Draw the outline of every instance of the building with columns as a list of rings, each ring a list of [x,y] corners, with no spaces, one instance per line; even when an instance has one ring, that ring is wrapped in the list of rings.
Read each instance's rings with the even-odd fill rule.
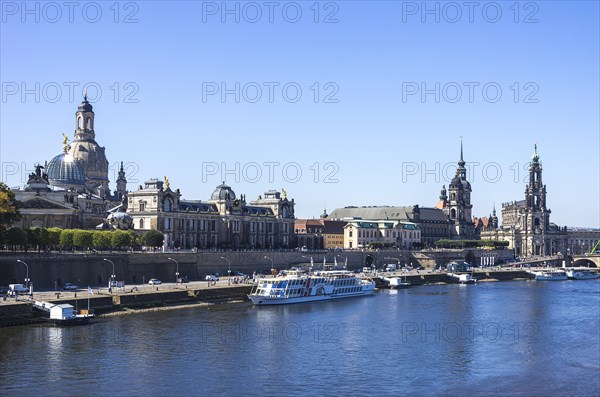
[[[165,246],[170,247],[178,247],[183,249],[200,248],[285,248],[294,246],[294,200],[288,200],[286,193],[270,190],[249,203],[243,194],[238,197],[229,185],[223,183],[215,188],[209,200],[182,200],[180,189],[172,190],[166,177],[164,182],[157,179],[148,180],[137,191],[129,192],[127,198],[127,212],[133,219],[134,230],[140,231],[159,230],[165,237]]]
[[[507,202],[502,204],[502,225],[496,229],[482,231],[480,235],[482,239],[509,240],[509,248],[513,249],[516,256],[530,256],[566,254],[567,244],[567,235],[566,227],[559,227],[550,221],[551,210],[547,206],[547,191],[542,179],[542,164],[535,145],[529,169],[529,180],[526,186],[524,200]]]

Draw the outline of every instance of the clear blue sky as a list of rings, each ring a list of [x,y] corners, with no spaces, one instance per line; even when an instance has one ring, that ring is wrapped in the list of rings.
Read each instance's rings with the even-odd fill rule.
[[[598,1],[561,1],[480,3],[471,10],[463,3],[429,2],[425,11],[422,2],[378,1],[304,2],[275,2],[271,9],[267,2],[227,2],[228,14],[221,2],[180,1],[100,2],[79,2],[71,9],[61,3],[23,2],[1,2],[0,42],[2,94],[0,116],[2,180],[12,186],[22,184],[36,162],[45,162],[61,151],[61,131],[72,137],[75,125],[74,113],[86,83],[96,114],[96,139],[107,150],[113,190],[117,161],[128,163],[130,191],[149,178],[168,176],[173,188],[180,188],[185,199],[207,199],[228,168],[227,183],[251,200],[270,188],[285,189],[296,201],[297,217],[310,217],[348,205],[436,205],[441,187],[452,178],[462,136],[473,192],[474,216],[487,216],[495,205],[524,198],[526,167],[537,141],[553,220],[558,225],[600,227],[599,10]],[[69,98],[69,85],[74,86],[75,98]],[[221,97],[222,88],[233,92]]]

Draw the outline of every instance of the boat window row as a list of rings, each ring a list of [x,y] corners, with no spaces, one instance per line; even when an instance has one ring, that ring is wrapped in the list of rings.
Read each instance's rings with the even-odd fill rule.
[[[337,294],[354,293],[362,291],[360,286],[355,286],[353,287],[346,287],[336,288],[335,292],[333,293]]]
[[[353,278],[344,278],[342,279],[335,279],[333,283],[334,287],[349,286],[357,285],[356,284],[357,279]]]

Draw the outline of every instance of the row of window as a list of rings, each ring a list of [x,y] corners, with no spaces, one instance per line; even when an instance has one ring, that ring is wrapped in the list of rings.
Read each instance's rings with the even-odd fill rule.
[[[401,237],[405,239],[416,239],[420,238],[420,232],[416,231],[401,231],[403,232],[392,230],[385,230],[385,238],[391,238],[395,239]],[[384,234],[382,230],[373,229],[367,230],[358,229],[358,238],[383,238]],[[349,238],[353,237],[353,231],[351,228],[349,231]]]

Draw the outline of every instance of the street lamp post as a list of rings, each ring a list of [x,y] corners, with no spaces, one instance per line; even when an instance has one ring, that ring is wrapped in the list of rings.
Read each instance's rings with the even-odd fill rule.
[[[178,263],[176,260],[169,257],[168,259],[167,257],[167,259],[175,262],[176,264],[176,274],[175,272],[176,278],[176,283],[177,283],[179,278]]]
[[[221,259],[223,259],[227,261],[228,263],[228,285],[231,285],[231,278],[230,280],[231,272],[231,262],[228,258],[224,257],[221,257]]]
[[[313,257],[308,257],[303,255],[300,257],[305,258],[310,260],[310,269],[308,270],[312,271],[313,270],[314,262]]]
[[[27,289],[28,287],[29,289],[29,284],[30,280],[28,274],[28,264],[21,260],[17,260],[17,262],[24,264],[26,267],[26,277],[24,281],[25,281]]]
[[[112,293],[112,287],[114,284],[115,278],[116,278],[114,266],[114,262],[108,259],[104,258],[103,257],[103,261],[106,261],[112,264],[112,268],[111,281],[110,285],[111,291]]]

